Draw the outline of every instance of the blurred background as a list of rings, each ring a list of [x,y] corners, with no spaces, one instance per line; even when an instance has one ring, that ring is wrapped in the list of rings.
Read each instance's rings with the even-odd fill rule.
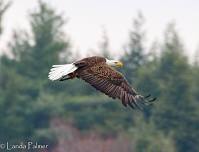
[[[161,3],[156,0],[149,1],[143,0],[139,2],[133,1],[94,1],[88,0],[83,2],[76,0],[72,2],[47,0],[36,1],[14,0],[16,1],[0,0],[0,100],[0,143],[8,142],[14,144],[24,143],[28,141],[36,141],[41,144],[49,144],[48,149],[37,149],[42,152],[199,152],[199,50],[198,46],[199,38],[199,21],[196,17],[199,13],[196,1],[175,0]],[[69,63],[87,56],[100,55],[112,59],[117,58],[124,62],[124,67],[120,70],[131,84],[139,92],[145,95],[149,93],[158,98],[154,105],[146,107],[142,112],[123,107],[119,100],[113,100],[100,93],[81,80],[75,80],[60,82],[50,82],[47,78],[49,70],[52,64]]]

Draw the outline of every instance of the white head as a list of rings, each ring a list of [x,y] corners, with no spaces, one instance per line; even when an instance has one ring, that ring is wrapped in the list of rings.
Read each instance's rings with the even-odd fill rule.
[[[117,67],[122,67],[123,65],[124,64],[120,61],[116,60],[110,60],[106,59],[106,64],[110,65],[108,66]]]

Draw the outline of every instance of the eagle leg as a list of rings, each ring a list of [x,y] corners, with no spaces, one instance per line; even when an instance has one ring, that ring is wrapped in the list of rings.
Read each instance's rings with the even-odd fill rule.
[[[144,97],[139,95],[139,97],[144,104],[147,105],[151,105],[153,101],[154,102],[157,98],[148,99],[146,98],[151,97],[149,95]]]

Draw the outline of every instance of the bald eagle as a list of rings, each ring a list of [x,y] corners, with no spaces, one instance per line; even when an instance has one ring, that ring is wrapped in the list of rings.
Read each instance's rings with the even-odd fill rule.
[[[122,103],[125,107],[129,106],[134,109],[136,108],[143,109],[143,106],[151,104],[152,102],[156,100],[156,98],[151,99],[147,99],[151,96],[149,95],[145,96],[145,97],[137,93],[129,84],[122,74],[114,69],[112,68],[115,67],[122,67],[123,63],[119,61],[115,60],[109,60],[103,57],[96,56],[85,58],[84,59],[71,63],[73,64],[53,65],[49,73],[48,78],[53,81],[57,80],[62,81],[75,78],[79,78],[85,81],[91,85],[96,89],[114,99],[118,99],[122,101]]]

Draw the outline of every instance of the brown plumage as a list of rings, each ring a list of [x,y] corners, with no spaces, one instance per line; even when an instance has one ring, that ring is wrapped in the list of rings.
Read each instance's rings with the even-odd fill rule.
[[[141,109],[142,105],[146,105],[150,103],[155,100],[155,98],[147,101],[146,100],[149,96],[146,97],[146,98],[140,95],[130,86],[121,73],[117,71],[107,64],[106,58],[94,56],[96,57],[93,57],[85,58],[81,60],[74,63],[73,63],[77,69],[73,72],[68,74],[67,77],[63,76],[59,80],[61,81],[74,78],[76,77],[82,79],[91,85],[98,90],[102,92],[110,97],[114,99],[120,99],[125,107],[128,105],[133,109],[137,107],[137,108]]]

